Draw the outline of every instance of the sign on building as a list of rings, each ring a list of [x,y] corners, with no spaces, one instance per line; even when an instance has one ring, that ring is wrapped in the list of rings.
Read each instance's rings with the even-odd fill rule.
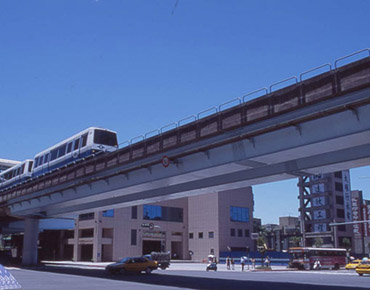
[[[325,219],[326,219],[326,211],[324,210],[316,210],[313,212],[313,216],[314,220]]]
[[[352,221],[351,195],[350,177],[349,172],[347,169],[346,171],[342,171],[343,194],[344,200],[344,201],[345,221],[348,222]]]
[[[318,183],[320,184],[315,184],[311,186],[311,192],[312,194],[321,193],[325,192],[325,187],[323,183]]]
[[[312,198],[312,206],[314,207],[318,207],[326,205],[326,201],[325,197],[314,197],[316,198]]]
[[[314,232],[326,232],[327,230],[327,225],[324,223],[317,223],[315,224],[314,225]]]
[[[361,219],[361,206],[358,198],[356,197],[352,197],[352,217],[353,221],[360,221]],[[361,225],[357,223],[358,224],[353,224],[353,230],[354,238],[361,238]]]

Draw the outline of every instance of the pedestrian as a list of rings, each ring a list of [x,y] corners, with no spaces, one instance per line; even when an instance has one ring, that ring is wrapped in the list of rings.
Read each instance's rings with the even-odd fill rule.
[[[245,261],[244,257],[242,255],[241,260],[242,271],[244,271]]]
[[[231,258],[231,262],[232,270],[235,270],[235,262],[233,258]]]
[[[229,255],[226,259],[227,270],[230,270],[230,260]]]
[[[255,269],[255,265],[256,259],[255,258],[251,258],[252,269]]]

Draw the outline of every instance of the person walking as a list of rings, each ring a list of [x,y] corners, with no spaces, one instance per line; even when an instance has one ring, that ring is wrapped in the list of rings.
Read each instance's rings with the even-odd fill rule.
[[[230,270],[230,260],[229,255],[226,259],[227,270]]]
[[[255,265],[256,259],[255,258],[251,258],[252,269],[255,269]]]
[[[231,258],[231,262],[232,270],[235,270],[235,262],[233,258]]]
[[[244,257],[242,255],[241,260],[242,271],[244,271],[245,261]]]

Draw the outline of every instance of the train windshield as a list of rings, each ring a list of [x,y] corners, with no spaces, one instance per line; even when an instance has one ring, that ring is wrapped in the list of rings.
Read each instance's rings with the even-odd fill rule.
[[[115,133],[107,131],[96,129],[94,135],[94,143],[96,144],[100,144],[110,146],[118,146],[117,137]]]

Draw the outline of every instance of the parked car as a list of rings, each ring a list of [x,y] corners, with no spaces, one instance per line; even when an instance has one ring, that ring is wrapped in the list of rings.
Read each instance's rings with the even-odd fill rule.
[[[146,274],[150,274],[152,271],[158,269],[157,262],[153,261],[150,260],[145,257],[127,257],[123,259],[116,263],[111,264],[107,265],[105,269],[108,273],[112,274],[116,274],[120,273],[123,274],[131,272],[135,272],[138,273],[145,271]]]
[[[353,260],[348,263],[345,267],[346,270],[352,270],[356,269],[356,268],[361,262],[361,260],[357,259],[355,260]]]

